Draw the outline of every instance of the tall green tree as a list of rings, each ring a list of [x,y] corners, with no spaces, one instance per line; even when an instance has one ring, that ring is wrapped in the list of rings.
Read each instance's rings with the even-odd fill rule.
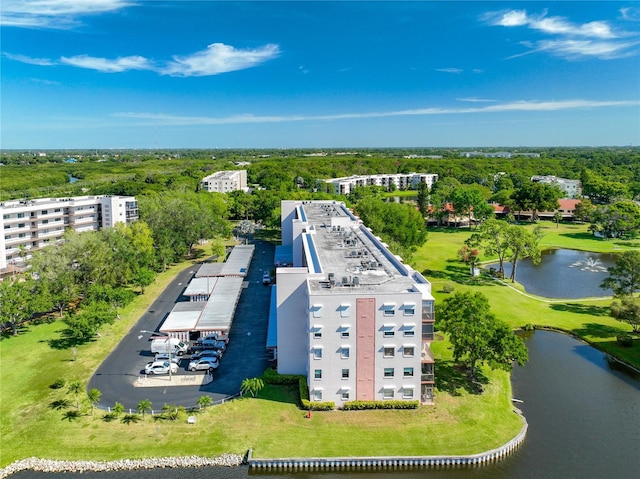
[[[616,300],[611,303],[610,309],[610,313],[613,318],[631,325],[635,333],[640,333],[640,298],[625,296],[620,301]]]
[[[510,370],[514,361],[521,365],[527,361],[528,357],[525,343],[512,332],[506,324],[498,320],[491,312],[487,298],[481,293],[464,292],[455,294],[451,297],[445,299],[438,307],[437,314],[440,327],[443,331],[449,334],[449,339],[453,348],[453,357],[456,362],[460,362],[468,369],[471,379],[476,380],[478,368],[483,364],[487,364],[492,368]]]
[[[640,290],[640,251],[626,251],[618,255],[614,266],[607,269],[610,275],[601,282],[601,288],[612,289],[616,296],[633,296],[634,293]]]
[[[429,206],[429,189],[426,183],[419,183],[418,188],[417,197],[417,201],[418,209],[423,218],[427,217]]]
[[[33,317],[35,313],[40,313],[50,310],[51,304],[48,295],[42,289],[40,284],[32,279],[31,274],[26,275],[22,275],[12,278],[6,278],[0,282],[0,319],[5,327],[10,327],[14,336],[17,336],[20,326]]]
[[[525,258],[530,258],[534,265],[540,264],[541,258],[541,253],[538,245],[543,233],[540,227],[536,227],[532,232],[521,226],[515,225],[509,225],[506,232],[506,243],[509,254],[508,260],[513,264],[510,279],[515,283],[518,261]]]
[[[87,393],[87,396],[90,402],[92,411],[92,417],[94,414],[95,406],[98,405],[102,396],[102,392],[95,388],[91,388]]]
[[[83,389],[83,385],[81,381],[79,380],[75,380],[71,382],[70,382],[68,386],[68,392],[74,395],[75,396],[76,404],[76,409],[79,409],[79,396]]]
[[[137,405],[137,412],[141,414],[144,420],[145,414],[146,412],[150,412],[151,411],[152,403],[150,400],[146,399],[139,401]]]
[[[260,378],[245,378],[241,384],[241,392],[244,394],[251,394],[252,397],[255,397],[264,386],[264,381]]]
[[[519,213],[523,211],[531,211],[531,222],[537,221],[538,211],[553,211],[557,209],[559,205],[558,201],[562,196],[562,191],[556,186],[535,182],[530,182],[522,184],[522,187],[516,189],[512,195],[512,199],[516,208]]]
[[[504,275],[504,260],[510,253],[507,232],[510,226],[506,221],[494,219],[489,219],[479,226],[476,233],[472,234],[465,242],[469,247],[481,247],[484,251],[484,255],[490,257],[497,256],[499,267],[498,271],[500,275]]]
[[[640,233],[640,206],[631,201],[626,200],[613,203],[615,204],[601,206],[596,208],[592,215],[592,225],[590,225],[590,230],[597,232],[606,238],[613,238],[622,237],[626,235],[634,236]]]

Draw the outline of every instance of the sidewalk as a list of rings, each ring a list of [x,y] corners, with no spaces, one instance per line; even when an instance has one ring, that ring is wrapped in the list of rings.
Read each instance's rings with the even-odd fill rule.
[[[144,375],[137,378],[132,385],[135,387],[162,387],[185,386],[197,386],[209,384],[213,381],[213,375],[206,373],[202,374],[194,375],[177,375],[175,374],[170,377],[167,375],[160,376],[152,375],[148,376]]]

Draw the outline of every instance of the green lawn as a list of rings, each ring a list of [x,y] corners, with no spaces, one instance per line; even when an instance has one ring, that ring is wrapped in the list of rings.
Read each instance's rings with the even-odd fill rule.
[[[18,336],[0,339],[0,468],[18,459],[34,456],[58,459],[107,460],[125,458],[195,455],[215,455],[225,452],[243,454],[251,447],[256,457],[298,457],[321,456],[470,454],[490,449],[508,441],[520,431],[523,422],[512,411],[509,374],[484,370],[488,380],[482,394],[476,394],[452,363],[447,341],[435,341],[437,387],[436,404],[411,411],[352,411],[315,412],[310,420],[298,407],[295,388],[267,386],[256,399],[246,398],[210,408],[198,416],[197,425],[187,425],[184,416],[175,422],[146,418],[138,423],[124,424],[120,421],[104,422],[101,410],[93,416],[85,394],[81,398],[82,417],[69,420],[64,415],[75,409],[75,399],[63,389],[55,390],[48,387],[58,378],[87,382],[94,370],[149,306],[177,272],[191,263],[184,263],[159,276],[158,280],[121,313],[122,319],[102,331],[101,337],[78,348],[75,362],[71,350],[52,348],[49,340],[59,338],[64,325],[58,321],[30,326]],[[432,280],[435,299],[443,299],[442,285],[449,282],[459,291],[472,288],[487,295],[496,315],[516,328],[528,323],[553,326],[574,332],[640,367],[639,346],[628,349],[617,347],[614,335],[631,328],[607,316],[609,300],[551,302],[521,294],[521,290],[484,278],[470,278],[466,267],[456,261],[456,253],[470,231],[431,230],[428,243],[415,254],[415,267]],[[592,239],[586,233],[586,226],[549,226],[543,244],[596,251],[611,251],[635,246]],[[67,399],[71,404],[67,408],[55,409],[55,403]]]

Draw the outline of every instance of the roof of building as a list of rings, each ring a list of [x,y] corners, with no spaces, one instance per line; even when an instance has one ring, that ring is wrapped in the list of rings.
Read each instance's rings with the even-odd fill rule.
[[[212,277],[193,277],[182,295],[186,296],[207,295],[211,293],[215,286],[218,278]]]
[[[195,330],[199,318],[206,303],[204,302],[198,302],[185,301],[177,303],[164,321],[159,329],[160,332],[185,331]]]
[[[217,280],[215,289],[206,304],[199,319],[196,329],[201,330],[215,330],[228,331],[232,323],[237,303],[239,299],[242,289],[243,278],[239,277],[221,277]]]
[[[329,292],[334,288],[340,288],[343,293],[350,288],[366,289],[378,292],[397,292],[413,290],[416,283],[429,284],[427,280],[407,265],[403,264],[401,259],[390,252],[384,243],[365,227],[359,219],[351,214],[342,203],[313,201],[302,205],[308,224],[307,231],[314,234],[305,235],[306,264],[311,273],[322,273],[322,279],[309,279],[309,286],[314,293]]]
[[[232,250],[225,263],[204,263],[199,269],[196,274],[196,278],[220,276],[246,276],[255,249],[255,245],[236,245]]]

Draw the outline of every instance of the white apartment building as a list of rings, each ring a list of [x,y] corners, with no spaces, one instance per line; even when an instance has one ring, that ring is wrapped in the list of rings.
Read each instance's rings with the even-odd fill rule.
[[[434,382],[434,359],[430,347],[434,333],[434,299],[431,293],[431,284],[418,272],[403,263],[356,217],[340,201],[282,201],[282,245],[276,255],[292,266],[276,268],[275,307],[277,322],[277,361],[279,374],[304,374],[307,378],[310,401],[334,401],[338,407],[351,400],[419,400],[423,403],[432,403]]]
[[[13,200],[0,203],[0,211],[2,218],[2,235],[0,235],[0,270],[12,265],[21,264],[31,256],[31,252],[53,243],[62,237],[66,229],[70,228],[78,232],[93,231],[103,228],[111,227],[120,222],[128,223],[138,219],[138,207],[135,197],[107,196],[83,196],[68,198],[49,198],[29,200]]]
[[[335,194],[340,194],[347,195],[355,188],[361,186],[381,186],[388,189],[394,184],[397,190],[415,189],[421,183],[425,183],[430,188],[438,179],[438,174],[408,173],[406,174],[388,174],[366,175],[358,175],[322,180],[325,182],[333,185]]]
[[[210,192],[226,193],[238,190],[247,191],[247,170],[228,170],[226,171],[220,171],[206,177],[201,180],[201,186],[203,190]]]
[[[582,196],[581,181],[562,178],[551,176],[536,175],[531,177],[531,181],[558,186],[564,192],[564,197],[570,199],[579,198]]]

